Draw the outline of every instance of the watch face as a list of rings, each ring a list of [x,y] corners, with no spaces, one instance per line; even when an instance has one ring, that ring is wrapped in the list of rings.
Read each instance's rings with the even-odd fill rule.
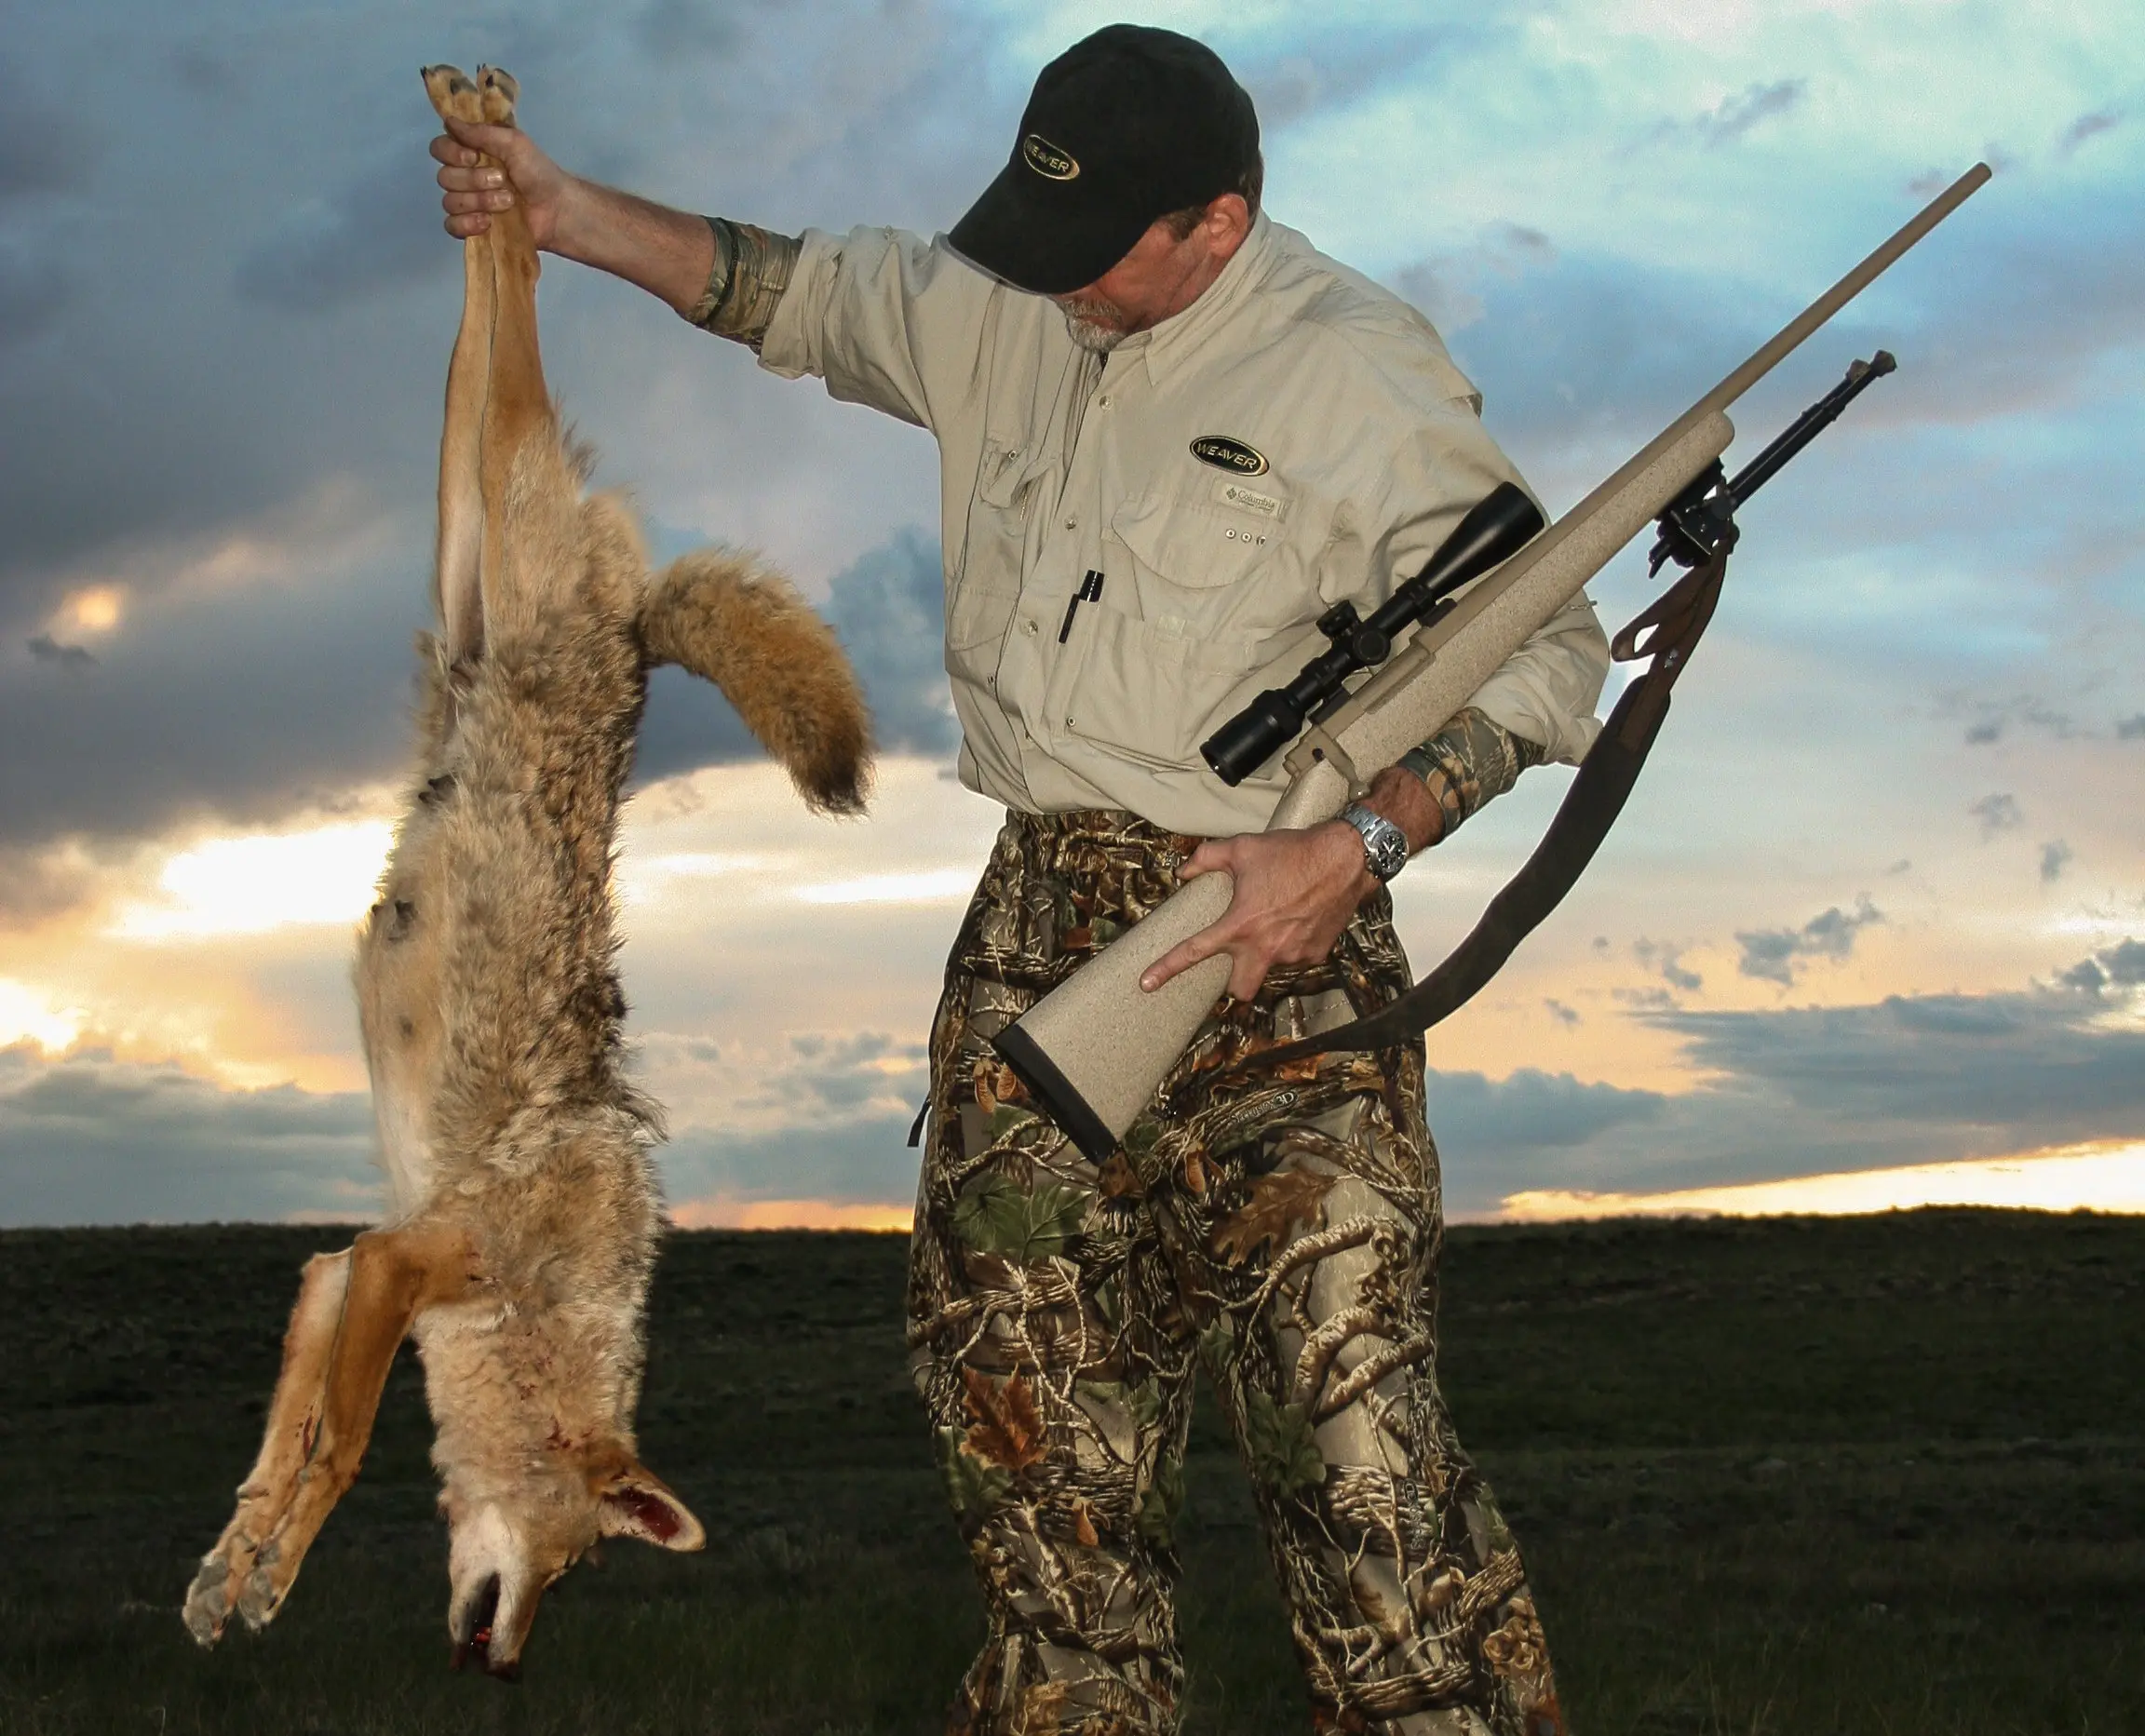
[[[1360,806],[1351,804],[1342,816],[1360,833],[1364,842],[1367,870],[1381,882],[1389,881],[1405,865],[1409,858],[1409,851],[1404,832],[1396,824]]]

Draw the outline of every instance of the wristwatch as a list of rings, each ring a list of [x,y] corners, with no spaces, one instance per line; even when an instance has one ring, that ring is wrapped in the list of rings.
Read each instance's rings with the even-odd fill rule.
[[[1359,804],[1351,803],[1339,817],[1356,828],[1363,838],[1367,871],[1382,884],[1390,881],[1409,861],[1410,851],[1405,832],[1397,824]]]

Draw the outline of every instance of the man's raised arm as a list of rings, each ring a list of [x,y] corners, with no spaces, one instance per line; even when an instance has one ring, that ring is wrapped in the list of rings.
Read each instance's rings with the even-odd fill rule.
[[[696,326],[758,347],[798,257],[798,241],[744,224],[687,213],[572,175],[518,128],[449,124],[449,132],[432,141],[448,233],[465,240],[488,229],[492,215],[520,200],[538,248],[610,273],[653,294]]]

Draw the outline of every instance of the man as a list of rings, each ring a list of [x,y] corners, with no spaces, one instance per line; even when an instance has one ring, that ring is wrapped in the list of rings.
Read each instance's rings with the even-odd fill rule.
[[[1547,1736],[1562,1729],[1541,1629],[1508,1531],[1454,1436],[1434,1379],[1435,1270],[1442,1223],[1419,1045],[1271,1074],[1230,1071],[1243,1055],[1384,1004],[1408,982],[1382,881],[1542,759],[1575,760],[1590,744],[1607,646],[1584,598],[1544,627],[1437,738],[1381,776],[1350,818],[1300,832],[1261,833],[1283,784],[1275,766],[1231,790],[1203,766],[1196,745],[1254,693],[1285,680],[1322,641],[1312,623],[1342,598],[1369,612],[1512,467],[1480,426],[1477,397],[1421,316],[1262,215],[1253,106],[1212,52],[1170,32],[1114,25],[1079,43],[1041,74],[1006,167],[950,236],[931,242],[881,229],[793,238],[661,208],[564,175],[524,136],[469,128],[434,143],[451,233],[467,236],[519,196],[541,247],[627,276],[705,329],[753,345],[766,367],[928,428],[941,447],[947,663],[964,735],[960,775],[1009,815],[954,947],[932,1040],[931,1112],[910,1269],[910,1341],[951,1495],[989,1601],[990,1636],[956,1702],[956,1730],[1127,1732],[1173,1729],[1180,1692],[1172,1546],[1195,1363],[1206,1361],[1252,1477],[1321,1728]],[[1233,957],[1229,989],[1121,1150],[1095,1166],[1028,1103],[987,1040],[1187,877],[1222,868],[1235,877],[1227,916],[1154,966],[1147,987],[1219,950]]]

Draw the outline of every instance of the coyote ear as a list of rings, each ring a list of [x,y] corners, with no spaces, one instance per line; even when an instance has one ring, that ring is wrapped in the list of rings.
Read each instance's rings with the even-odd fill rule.
[[[635,1461],[614,1475],[600,1489],[599,1529],[600,1536],[631,1538],[673,1551],[693,1552],[705,1546],[705,1530],[698,1520],[655,1475]]]

